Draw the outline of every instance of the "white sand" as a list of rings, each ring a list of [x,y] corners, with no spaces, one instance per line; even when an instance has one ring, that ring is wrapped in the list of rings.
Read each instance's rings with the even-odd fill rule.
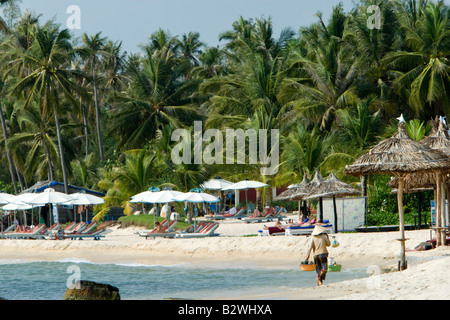
[[[13,259],[29,261],[56,261],[66,259],[80,259],[98,263],[117,262],[153,265],[158,264],[190,264],[195,267],[218,265],[245,264],[274,269],[297,268],[300,261],[304,259],[310,239],[306,236],[278,236],[266,237],[252,236],[246,237],[242,235],[255,235],[265,225],[270,225],[274,223],[245,223],[237,220],[220,222],[220,226],[216,231],[221,236],[198,239],[146,239],[135,233],[142,228],[125,228],[111,227],[103,240],[95,241],[90,239],[57,241],[47,240],[0,240],[0,259]],[[330,250],[330,255],[336,258],[345,268],[364,267],[373,270],[373,276],[363,279],[348,281],[317,287],[279,292],[249,297],[240,297],[240,299],[273,299],[279,297],[289,299],[448,299],[446,294],[450,288],[450,248],[444,247],[422,252],[407,252],[408,270],[401,272],[385,272],[396,268],[400,248],[398,232],[383,232],[379,233],[338,233],[335,238],[340,242],[340,248]],[[430,238],[430,230],[406,231],[406,237],[410,239],[406,244],[407,250]]]

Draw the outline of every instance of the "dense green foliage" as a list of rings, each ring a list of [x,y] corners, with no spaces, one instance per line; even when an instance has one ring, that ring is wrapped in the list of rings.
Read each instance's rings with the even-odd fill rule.
[[[19,192],[40,180],[56,180],[105,192],[107,202],[100,214],[104,215],[109,205],[122,206],[130,213],[129,197],[152,186],[167,187],[187,191],[216,176],[235,181],[245,178],[264,181],[272,186],[284,186],[301,181],[304,174],[311,176],[317,168],[325,176],[332,172],[347,182],[358,184],[359,179],[343,176],[343,169],[384,137],[391,135],[396,127],[395,118],[403,113],[408,122],[410,136],[419,140],[430,132],[430,120],[450,113],[450,33],[449,8],[443,1],[411,0],[360,0],[349,13],[340,5],[335,6],[329,18],[317,13],[317,22],[307,26],[298,21],[298,30],[285,29],[276,38],[270,18],[239,18],[218,36],[223,46],[207,47],[201,40],[201,34],[187,31],[176,37],[161,28],[150,34],[140,53],[123,52],[120,42],[114,42],[99,33],[76,39],[65,29],[51,21],[44,22],[38,14],[18,11],[17,0],[2,0],[3,14],[0,24],[0,115],[6,127],[2,130],[0,180]],[[183,128],[193,131],[195,121],[202,121],[204,129],[278,129],[280,133],[280,166],[277,175],[261,177],[260,170],[265,164],[174,164],[170,155],[177,142],[170,140],[174,129]],[[374,224],[391,222],[396,209],[384,180],[368,178],[370,218]],[[367,22],[373,18],[367,9],[371,5],[379,6],[381,17],[379,28],[371,28]],[[271,202],[271,191],[258,192],[258,201]],[[413,202],[409,195],[405,201],[407,213]]]

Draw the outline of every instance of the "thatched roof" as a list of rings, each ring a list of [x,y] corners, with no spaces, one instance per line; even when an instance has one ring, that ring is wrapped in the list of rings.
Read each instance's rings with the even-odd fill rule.
[[[450,138],[447,127],[441,119],[438,123],[436,127],[434,127],[432,133],[423,139],[421,142],[423,144],[431,149],[439,150],[447,156],[450,156]],[[421,172],[416,173],[409,173],[405,176],[404,181],[404,192],[412,192],[426,190],[431,190],[436,187],[436,177],[434,173],[430,172],[425,173]],[[393,188],[398,188],[398,179],[393,177],[387,185]],[[448,178],[446,183],[449,183]]]
[[[361,192],[355,189],[350,185],[341,181],[337,178],[332,171],[327,179],[314,188],[312,188],[310,192],[304,199],[307,200],[307,199],[322,198],[337,196],[350,196],[361,195]]]
[[[440,150],[442,152],[447,156],[450,156],[450,137],[448,132],[448,128],[446,126],[443,121],[439,121],[437,129],[434,129],[432,133],[426,137],[421,141],[424,145],[432,149]]]
[[[420,142],[410,138],[406,131],[404,123],[400,123],[397,133],[390,138],[382,141],[374,147],[366,154],[362,156],[351,165],[346,166],[345,170],[345,174],[357,176],[371,174],[380,174],[403,175],[413,172],[425,172],[450,170],[450,159],[440,151],[432,149]]]
[[[288,200],[297,201],[302,200],[303,196],[307,194],[308,192],[308,184],[309,184],[307,179],[306,174],[305,174],[301,183],[296,185],[296,187],[287,190],[283,192],[274,199],[275,200]]]

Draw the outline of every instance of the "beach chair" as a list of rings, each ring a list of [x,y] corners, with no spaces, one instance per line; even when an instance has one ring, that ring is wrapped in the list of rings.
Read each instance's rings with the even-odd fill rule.
[[[66,229],[64,230],[64,234],[71,234],[80,233],[85,229],[86,229],[88,225],[84,222],[82,221],[75,225],[75,227]]]
[[[102,228],[94,231],[88,232],[83,231],[79,233],[75,233],[66,235],[63,237],[73,240],[79,239],[77,240],[82,240],[85,238],[93,238],[93,240],[99,240],[105,236],[100,235],[106,230]]]
[[[160,224],[164,226],[166,232],[164,233],[156,233],[151,230],[139,231],[139,235],[146,238],[146,239],[151,238],[162,237],[169,238],[174,237],[175,234],[174,229],[178,222],[178,220],[171,220],[170,222],[166,219]]]
[[[273,218],[272,215],[274,213],[275,209],[272,207],[265,209],[264,213],[260,213],[259,211],[256,212],[257,209],[255,209],[255,211],[253,215],[247,218],[243,218],[242,221],[244,221],[248,223],[257,222],[268,222],[272,221]]]
[[[208,223],[203,225],[199,228],[193,233],[178,233],[174,236],[177,238],[201,238],[213,236],[216,229],[219,227],[219,223],[215,222],[210,222]]]
[[[300,235],[310,235],[314,229],[316,225],[310,225],[306,226],[292,226],[286,227],[285,231],[285,235],[287,236]],[[325,233],[332,233],[332,229],[333,225],[331,224],[324,224],[323,227],[327,229]]]
[[[234,214],[224,214],[223,217],[227,219],[241,219],[245,217],[246,215],[246,209],[247,208],[243,207]]]
[[[7,238],[12,239],[44,239],[44,235],[47,229],[45,224],[41,224],[36,226],[29,232],[14,232],[7,234]]]

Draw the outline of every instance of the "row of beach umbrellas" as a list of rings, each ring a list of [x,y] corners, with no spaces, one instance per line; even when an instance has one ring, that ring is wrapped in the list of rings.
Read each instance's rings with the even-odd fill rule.
[[[0,205],[4,205],[0,208],[5,211],[29,210],[31,209],[44,206],[48,204],[53,206],[56,205],[95,205],[104,203],[104,199],[90,194],[82,193],[67,194],[55,191],[53,188],[48,188],[40,193],[27,193],[16,195],[12,195],[5,193],[0,193]]]

